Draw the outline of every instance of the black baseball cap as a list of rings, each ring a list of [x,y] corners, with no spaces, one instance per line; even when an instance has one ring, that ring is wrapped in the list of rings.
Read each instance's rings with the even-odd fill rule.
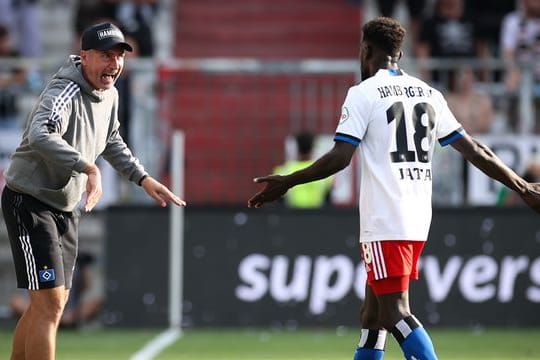
[[[85,29],[82,35],[81,42],[81,50],[88,50],[92,49],[97,50],[108,50],[119,45],[125,50],[131,52],[133,51],[132,46],[127,43],[122,32],[118,27],[111,23],[99,23],[91,26]]]

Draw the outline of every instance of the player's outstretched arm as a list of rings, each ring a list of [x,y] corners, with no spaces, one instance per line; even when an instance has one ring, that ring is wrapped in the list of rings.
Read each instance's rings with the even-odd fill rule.
[[[253,207],[257,208],[261,207],[265,203],[275,201],[285,194],[293,185],[287,182],[287,177],[279,175],[267,175],[269,176],[258,177],[252,180],[256,183],[263,183],[265,184],[264,188],[248,200],[248,207]]]
[[[502,162],[498,156],[494,153],[488,147],[477,140],[466,134],[463,137],[450,144],[463,155],[463,157],[488,176],[500,182],[518,193],[525,203],[535,211],[540,213],[540,184],[529,183],[517,174],[510,168]]]
[[[147,176],[142,180],[141,185],[148,195],[154,199],[159,206],[166,207],[168,202],[171,202],[179,206],[186,206],[186,202],[170,191],[167,187],[150,176]]]
[[[531,208],[538,213],[540,213],[540,183],[529,183],[528,191],[523,194],[521,194],[521,197],[526,204]]]
[[[356,147],[348,143],[336,141],[334,147],[328,152],[317,160],[311,165],[305,168],[285,176],[277,175],[271,175],[262,177],[258,177],[253,180],[256,183],[264,183],[265,187],[248,200],[248,207],[260,208],[264,203],[275,201],[285,194],[289,189],[297,185],[322,179],[332,175],[346,167],[350,162]]]

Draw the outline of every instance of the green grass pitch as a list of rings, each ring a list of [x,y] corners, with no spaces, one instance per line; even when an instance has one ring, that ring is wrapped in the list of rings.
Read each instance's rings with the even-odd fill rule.
[[[199,360],[278,360],[351,360],[358,335],[357,329],[309,329],[290,331],[279,331],[259,329],[237,329],[185,330],[179,340],[155,358],[161,360],[172,359]],[[540,359],[540,328],[530,329],[511,329],[466,330],[462,329],[434,329],[430,330],[440,359],[451,360],[507,360]],[[160,332],[157,330],[60,330],[57,348],[57,360],[115,360],[128,359]],[[0,359],[8,359],[11,345],[11,333],[6,329],[0,329]],[[388,337],[385,360],[403,359],[401,352],[393,339]]]

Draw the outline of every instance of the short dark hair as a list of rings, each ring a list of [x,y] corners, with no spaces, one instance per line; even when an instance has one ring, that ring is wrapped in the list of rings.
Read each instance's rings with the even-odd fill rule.
[[[314,143],[314,136],[312,133],[305,131],[298,133],[295,137],[298,148],[298,151],[300,154],[307,155],[312,151]]]
[[[391,56],[397,56],[401,50],[403,43],[406,31],[399,21],[389,17],[378,17],[368,22],[362,27],[363,35],[363,41],[367,42],[372,45],[379,48]]]

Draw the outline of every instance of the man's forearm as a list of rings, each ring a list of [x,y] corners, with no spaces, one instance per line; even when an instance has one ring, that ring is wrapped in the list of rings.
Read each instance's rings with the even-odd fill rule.
[[[510,168],[503,163],[498,156],[494,153],[486,146],[478,141],[474,140],[478,150],[476,151],[474,155],[467,158],[471,163],[487,175],[492,178],[500,182],[518,193],[522,193],[526,190],[527,182],[523,179]]]
[[[331,151],[317,160],[311,165],[306,168],[297,171],[289,175],[288,181],[292,184],[291,187],[297,185],[314,181],[326,178],[336,173],[346,167],[349,162],[344,160],[342,156],[337,156]]]

